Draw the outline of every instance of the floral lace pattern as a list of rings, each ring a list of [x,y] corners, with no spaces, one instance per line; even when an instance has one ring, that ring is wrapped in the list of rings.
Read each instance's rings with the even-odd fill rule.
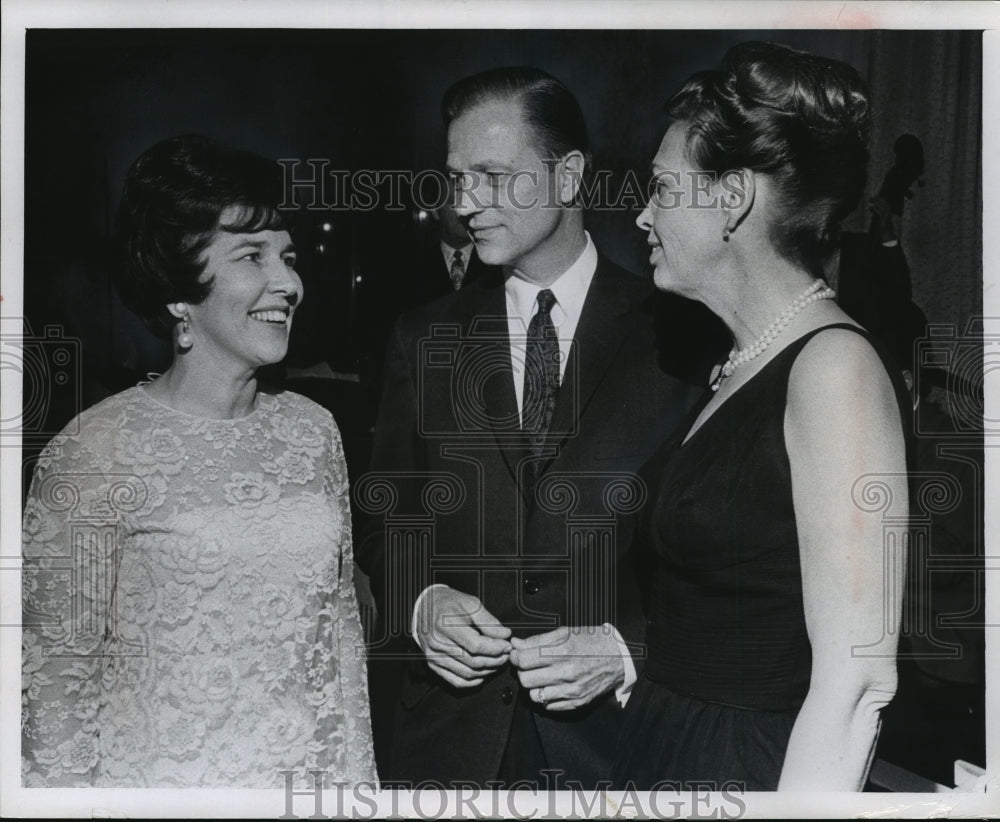
[[[375,781],[362,634],[354,588],[347,475],[339,433],[328,411],[296,394],[259,395],[256,410],[238,420],[206,420],[170,410],[137,386],[100,403],[79,417],[79,434],[56,436],[40,458],[24,513],[24,632],[22,682],[23,780],[24,786],[175,787],[283,787],[282,770],[322,770],[329,781]]]

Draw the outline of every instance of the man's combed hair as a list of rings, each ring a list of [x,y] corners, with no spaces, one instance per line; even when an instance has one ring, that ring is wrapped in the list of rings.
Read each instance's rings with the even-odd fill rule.
[[[731,48],[724,58],[721,69],[695,74],[667,104],[668,114],[688,127],[687,147],[690,160],[700,168],[719,174],[732,170],[749,169],[769,176],[777,184],[782,200],[771,227],[772,243],[786,257],[818,275],[838,243],[840,222],[855,209],[865,188],[868,156],[869,101],[866,86],[856,71],[845,63],[769,43],[748,42]]]
[[[516,101],[520,105],[525,123],[532,129],[537,141],[536,147],[543,159],[559,159],[575,149],[584,155],[586,170],[590,167],[591,156],[586,126],[580,106],[574,96],[559,80],[534,67],[506,67],[488,70],[460,80],[447,90],[442,101],[442,115],[446,126],[461,114],[478,105],[494,101]]]
[[[287,220],[279,209],[284,186],[280,165],[252,153],[224,146],[196,134],[167,139],[144,152],[129,169],[116,221],[113,279],[124,303],[159,336],[166,337],[177,320],[165,309],[168,303],[180,301],[196,304],[205,299],[211,290],[211,280],[201,281],[205,266],[204,252],[218,230],[236,233],[285,229]],[[224,226],[219,220],[229,208],[232,212]]]

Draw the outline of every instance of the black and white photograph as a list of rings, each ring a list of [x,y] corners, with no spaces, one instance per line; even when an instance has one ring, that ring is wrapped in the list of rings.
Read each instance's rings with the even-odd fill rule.
[[[10,2],[3,7],[0,515],[0,812],[5,816],[372,818],[654,818],[1000,816],[1000,552],[996,539],[1000,305],[996,284],[996,158],[998,12],[987,3],[378,2]]]

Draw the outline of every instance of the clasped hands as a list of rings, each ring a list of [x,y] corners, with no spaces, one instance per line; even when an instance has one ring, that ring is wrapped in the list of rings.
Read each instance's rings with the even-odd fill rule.
[[[509,663],[515,668],[521,685],[528,690],[531,699],[553,711],[568,711],[582,706],[623,683],[625,674],[620,648],[612,633],[601,627],[563,627],[522,639],[512,637],[512,632],[490,613],[477,597],[440,585],[427,591],[420,603],[415,625],[415,637],[432,671],[454,687],[469,688],[480,685],[488,675]]]

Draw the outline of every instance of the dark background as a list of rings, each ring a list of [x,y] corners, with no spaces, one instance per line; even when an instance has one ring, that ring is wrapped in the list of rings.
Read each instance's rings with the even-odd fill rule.
[[[728,46],[749,39],[771,40],[848,61],[869,81],[874,110],[868,196],[873,196],[893,161],[892,142],[907,131],[921,138],[926,158],[924,184],[906,204],[902,238],[912,273],[914,299],[932,323],[949,326],[956,346],[980,351],[983,342],[967,335],[968,324],[982,313],[981,33],[955,31],[702,31],[72,30],[33,30],[27,33],[25,107],[25,332],[42,344],[25,348],[25,488],[37,450],[78,411],[168,365],[171,352],[122,307],[109,283],[106,246],[126,169],[141,152],[165,137],[195,131],[270,157],[301,160],[297,175],[310,175],[307,159],[328,160],[327,170],[436,169],[443,164],[445,136],[439,112],[440,95],[455,79],[490,66],[532,64],[562,79],[579,99],[589,126],[596,167],[610,169],[618,182],[631,170],[643,181],[666,124],[661,106],[693,71],[717,66]],[[414,297],[409,259],[428,242],[428,225],[414,220],[412,209],[304,212],[296,235],[307,298],[296,316],[288,365],[302,367],[325,363],[345,379],[312,382],[313,395],[332,408],[345,433],[353,474],[366,458],[384,342],[394,318]],[[950,762],[960,756],[982,764],[982,679],[965,664],[957,685],[938,669],[939,687],[926,686],[927,670],[912,673],[926,688],[897,697],[898,715],[883,740],[883,755],[948,785]],[[645,235],[634,227],[639,209],[588,212],[587,223],[596,243],[608,256],[641,276],[649,276]],[[966,485],[975,511],[963,507],[955,538],[958,552],[981,550],[981,490],[973,476]],[[54,358],[57,347],[71,352],[67,380],[58,383]],[[869,221],[864,201],[845,226],[863,232]],[[971,356],[966,371],[981,384],[981,357]]]
[[[908,205],[903,239],[913,272],[915,300],[933,321],[964,325],[981,311],[980,40],[979,32],[773,31],[367,31],[33,30],[28,33],[26,67],[25,313],[34,333],[53,322],[81,341],[85,405],[153,370],[161,370],[168,355],[116,301],[109,284],[103,253],[125,172],[137,155],[161,138],[194,131],[273,157],[300,160],[297,176],[310,176],[307,158],[329,160],[329,169],[438,169],[443,164],[445,137],[439,113],[440,95],[455,78],[500,64],[533,64],[561,78],[578,95],[590,128],[596,167],[610,169],[619,182],[630,168],[644,181],[665,125],[661,106],[692,71],[717,65],[728,46],[745,39],[770,39],[848,61],[870,81],[875,112],[869,194],[874,193],[892,161],[892,142],[901,132],[915,132],[925,144],[926,184]],[[325,358],[339,373],[377,373],[382,341],[406,291],[406,261],[420,230],[408,213],[377,209],[364,213],[310,213],[299,236],[307,298],[296,320],[290,361],[299,365]],[[648,277],[648,249],[634,222],[638,209],[589,212],[588,225],[598,246],[618,263]],[[846,227],[864,230],[868,217],[862,206]]]

